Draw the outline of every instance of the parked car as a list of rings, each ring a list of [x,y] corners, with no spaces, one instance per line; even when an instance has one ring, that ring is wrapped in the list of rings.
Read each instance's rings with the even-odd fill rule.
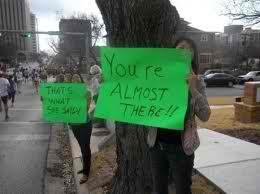
[[[252,71],[246,74],[247,75],[238,76],[239,82],[240,83],[242,83],[250,81],[260,81],[260,71]]]
[[[231,74],[232,76],[232,71],[220,69],[210,69],[206,71],[205,71],[203,75],[203,77],[204,77],[210,74],[221,73]]]
[[[224,86],[233,87],[234,84],[237,84],[237,78],[236,78],[233,76],[229,74],[223,73],[215,73],[213,74],[209,74],[204,77],[204,81],[207,87],[208,86]]]

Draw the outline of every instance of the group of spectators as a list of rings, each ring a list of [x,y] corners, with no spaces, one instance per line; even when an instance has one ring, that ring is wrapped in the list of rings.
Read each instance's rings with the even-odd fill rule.
[[[206,121],[209,119],[211,112],[205,92],[205,83],[198,75],[198,70],[199,68],[197,59],[198,55],[196,46],[194,42],[187,38],[179,38],[175,44],[175,48],[180,49],[186,49],[190,54],[186,56],[191,56],[191,69],[185,80],[189,89],[188,96],[188,104],[184,122],[184,127],[182,130],[176,129],[165,129],[154,127],[148,127],[147,143],[149,148],[149,156],[151,160],[151,173],[153,181],[153,192],[159,194],[169,194],[168,185],[169,181],[174,181],[176,190],[176,194],[191,194],[192,176],[195,155],[194,154],[200,143],[196,122],[196,117],[202,121]],[[90,141],[92,128],[92,124],[93,118],[90,116],[85,124],[71,124],[72,130],[80,146],[83,159],[83,168],[81,172],[83,175],[79,182],[82,184],[88,180],[91,161]],[[98,66],[91,67],[91,73],[92,77],[91,84],[92,93],[91,98],[87,98],[88,104],[91,104],[91,100],[96,101],[98,96],[100,71]],[[57,80],[63,80],[63,82],[70,82],[74,83],[83,82],[83,79],[78,75],[69,75],[61,76]],[[90,113],[93,111],[87,111]]]

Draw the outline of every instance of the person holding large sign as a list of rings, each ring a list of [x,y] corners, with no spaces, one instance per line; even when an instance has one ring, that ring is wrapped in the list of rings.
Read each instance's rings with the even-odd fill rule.
[[[196,45],[189,39],[180,39],[176,44],[177,48],[101,48],[101,60],[104,82],[102,83],[96,108],[95,117],[114,120],[120,122],[144,125],[149,127],[148,142],[150,149],[152,171],[154,183],[154,192],[161,194],[168,194],[168,181],[169,169],[174,167],[174,174],[176,182],[177,194],[191,193],[191,174],[193,166],[194,156],[194,152],[199,145],[199,141],[195,119],[195,115],[203,121],[208,121],[210,114],[210,110],[205,93],[205,87],[204,82],[197,77],[198,69]]]
[[[72,130],[74,135],[77,140],[80,147],[82,153],[83,163],[83,169],[78,173],[82,173],[83,175],[80,180],[80,184],[87,182],[89,176],[91,163],[91,155],[90,142],[92,131],[92,121],[89,115],[87,118],[87,120],[85,123],[77,124],[70,124]],[[72,77],[72,83],[84,83],[84,81],[82,77],[78,74],[74,74]],[[87,91],[87,111],[88,113],[91,102],[91,95],[90,91]]]
[[[183,38],[176,41],[176,48],[190,50],[192,54],[192,73],[188,76],[187,81],[189,87],[188,104],[188,109],[185,116],[184,130],[177,130],[157,128],[150,128],[148,136],[148,143],[150,147],[151,164],[154,186],[154,192],[158,194],[168,194],[168,178],[171,174],[168,172],[173,172],[173,176],[176,188],[176,194],[191,194],[192,176],[192,172],[194,161],[194,152],[198,147],[200,143],[197,131],[195,116],[197,116],[200,120],[205,121],[209,119],[211,111],[210,110],[205,93],[205,87],[203,81],[197,77],[198,69],[196,45],[189,39]]]

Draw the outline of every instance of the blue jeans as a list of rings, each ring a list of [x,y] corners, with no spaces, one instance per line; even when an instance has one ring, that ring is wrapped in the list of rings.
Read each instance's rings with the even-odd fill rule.
[[[192,177],[192,173],[194,162],[194,154],[190,156],[185,154],[181,145],[168,144],[158,142],[154,147],[150,149],[151,165],[153,180],[153,186],[154,194],[168,194],[169,177],[172,177],[174,181],[176,190],[176,194],[191,194]]]

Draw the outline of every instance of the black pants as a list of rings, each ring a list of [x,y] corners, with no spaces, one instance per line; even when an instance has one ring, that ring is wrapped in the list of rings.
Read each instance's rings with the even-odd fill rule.
[[[13,92],[9,94],[9,101],[10,99],[13,104],[15,100],[15,94],[17,93]]]
[[[78,142],[82,153],[83,163],[83,174],[87,176],[89,176],[91,163],[91,155],[90,142],[92,130],[92,121],[89,121],[88,123],[76,125],[71,125],[72,130],[74,135]]]
[[[8,101],[8,96],[2,96],[1,98],[0,96],[0,101],[2,101],[4,105],[7,105]]]
[[[173,176],[172,177],[174,181],[176,190],[176,194],[191,194],[192,177],[192,173],[194,162],[194,155],[188,156],[185,154],[181,145],[168,144],[162,143],[157,143],[154,147],[150,149],[151,164],[153,180],[154,189],[154,194],[168,194],[168,184],[169,176]]]

